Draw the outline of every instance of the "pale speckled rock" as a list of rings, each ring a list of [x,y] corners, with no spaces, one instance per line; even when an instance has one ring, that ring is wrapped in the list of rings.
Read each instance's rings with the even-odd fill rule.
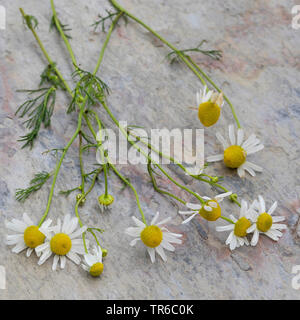
[[[114,176],[110,182],[110,188],[117,199],[111,211],[100,215],[95,199],[103,190],[103,185],[98,184],[81,211],[84,222],[104,228],[103,244],[110,251],[105,261],[105,272],[100,280],[91,279],[84,271],[68,261],[65,271],[52,272],[50,260],[39,268],[36,257],[26,258],[24,254],[14,255],[4,243],[5,234],[4,221],[13,217],[20,217],[24,210],[38,220],[45,208],[49,189],[48,185],[22,205],[13,198],[16,187],[24,187],[36,172],[43,170],[52,171],[56,158],[40,154],[46,149],[64,146],[75,130],[76,114],[69,117],[64,113],[69,98],[60,94],[54,113],[51,129],[42,131],[33,149],[22,150],[17,138],[25,132],[22,123],[13,113],[25,97],[17,89],[36,87],[45,62],[30,32],[24,30],[18,8],[23,5],[25,11],[36,16],[40,22],[38,31],[47,49],[71,84],[72,67],[63,43],[55,32],[49,34],[50,2],[33,0],[21,1],[2,0],[7,11],[7,29],[0,32],[0,214],[0,264],[7,268],[7,290],[0,290],[0,299],[224,299],[299,299],[300,292],[291,288],[292,266],[300,263],[300,227],[298,210],[300,206],[299,136],[300,128],[300,32],[291,28],[291,11],[294,1],[286,0],[235,1],[155,0],[122,0],[122,4],[172,41],[180,48],[193,47],[203,39],[210,40],[206,46],[221,49],[225,55],[221,61],[213,61],[199,54],[192,55],[225,91],[233,102],[243,125],[248,133],[255,132],[265,143],[264,151],[251,157],[266,170],[255,178],[246,177],[242,182],[231,170],[225,170],[221,164],[212,165],[207,172],[226,176],[225,184],[247,200],[263,193],[269,207],[275,199],[280,203],[276,214],[286,216],[289,228],[277,244],[263,237],[256,248],[243,247],[232,253],[223,243],[227,235],[216,233],[215,227],[223,222],[209,224],[199,219],[188,225],[180,226],[181,218],[176,213],[179,207],[153,191],[144,166],[122,166],[122,172],[130,178],[140,192],[143,207],[149,220],[158,209],[163,216],[171,215],[175,218],[171,230],[184,233],[184,243],[177,247],[175,254],[168,254],[168,263],[158,262],[152,265],[142,247],[131,248],[123,230],[131,224],[130,216],[138,213],[132,192],[128,189],[122,191],[122,184]],[[101,76],[113,90],[108,102],[119,119],[150,128],[198,128],[197,116],[186,107],[195,104],[195,92],[199,87],[199,81],[182,65],[168,65],[164,58],[168,51],[139,26],[130,21],[127,26],[123,24],[115,31],[107,49],[101,69]],[[99,32],[93,33],[91,26],[97,15],[107,4],[105,0],[77,1],[56,1],[60,19],[72,27],[72,46],[82,68],[92,70],[105,35]],[[76,186],[79,182],[79,167],[75,143],[64,161],[62,171],[58,178],[54,201],[50,213],[52,217],[73,212],[74,200],[71,195],[68,200],[58,195],[59,190]],[[223,131],[233,120],[229,108],[225,106],[220,122],[213,128],[205,129],[206,155],[218,152],[220,148],[215,139],[215,129]],[[190,187],[202,194],[213,195],[214,191],[207,186],[188,180]],[[238,213],[237,208],[225,201],[223,207],[227,213]],[[161,184],[183,196],[174,186],[160,178]],[[92,152],[86,158],[91,165],[96,161]],[[105,122],[109,124],[108,118],[103,115]]]

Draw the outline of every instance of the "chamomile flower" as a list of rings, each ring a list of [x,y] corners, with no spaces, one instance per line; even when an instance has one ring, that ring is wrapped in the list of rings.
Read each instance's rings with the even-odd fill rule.
[[[229,216],[232,221],[235,223],[231,223],[225,226],[220,226],[216,227],[217,232],[230,231],[230,233],[226,241],[226,245],[229,245],[230,250],[234,250],[236,248],[245,245],[243,244],[249,245],[249,242],[247,238],[247,230],[252,224],[249,218],[253,209],[251,205],[248,209],[248,204],[244,199],[243,201],[242,199],[240,212],[239,219],[237,219],[232,215]]]
[[[102,262],[103,253],[101,248],[98,246],[94,246],[93,250],[93,254],[88,253],[84,255],[83,263],[82,265],[83,269],[90,273],[91,276],[96,277],[100,276],[102,274],[104,266]]]
[[[60,266],[62,270],[65,266],[67,257],[75,263],[79,264],[81,260],[78,254],[85,254],[82,238],[76,238],[82,235],[87,229],[85,226],[77,229],[78,223],[78,217],[71,218],[71,214],[67,214],[64,218],[62,225],[59,218],[57,225],[52,228],[52,232],[46,239],[45,243],[35,248],[37,254],[42,254],[38,262],[39,265],[43,264],[50,256],[54,255],[52,270],[56,270],[57,265],[60,259]]]
[[[277,223],[284,221],[286,217],[280,216],[272,216],[277,207],[277,201],[273,203],[273,204],[267,212],[266,211],[265,201],[261,195],[257,198],[260,200],[254,202],[256,206],[255,207],[256,210],[252,212],[252,216],[250,218],[254,224],[248,228],[247,233],[252,233],[253,231],[253,236],[251,240],[251,245],[254,246],[258,243],[260,233],[261,234],[265,234],[273,240],[277,242],[282,235],[283,235],[281,231],[279,231],[287,228],[288,227],[284,224]]]
[[[7,235],[6,240],[7,245],[15,245],[11,251],[15,253],[19,253],[27,248],[26,255],[28,258],[34,249],[38,246],[44,243],[46,237],[50,232],[49,226],[53,220],[48,219],[39,227],[34,224],[28,215],[25,212],[23,215],[23,221],[16,219],[12,219],[11,223],[7,221],[5,222],[7,229],[17,232],[17,234],[11,235]]]
[[[262,168],[259,166],[247,160],[248,156],[261,150],[265,147],[260,142],[253,133],[249,138],[243,142],[244,136],[244,130],[239,128],[237,131],[237,137],[235,134],[234,129],[234,125],[229,125],[229,138],[230,142],[229,144],[220,133],[215,134],[217,138],[223,146],[224,150],[224,153],[208,157],[207,160],[209,162],[213,162],[223,160],[225,165],[230,168],[237,169],[237,172],[240,177],[245,177],[245,170],[252,176],[256,175],[255,171],[262,172]]]
[[[110,206],[111,206],[114,201],[114,197],[112,195],[108,194],[107,195],[103,194],[98,197],[98,202],[101,212],[102,212],[108,208]]]
[[[182,240],[178,239],[183,236],[180,234],[170,232],[167,228],[162,226],[171,220],[170,217],[161,221],[157,224],[156,222],[159,216],[159,211],[152,220],[150,225],[145,224],[133,216],[132,218],[137,227],[131,227],[126,229],[125,233],[135,238],[130,242],[130,246],[134,246],[140,239],[146,247],[150,257],[152,263],[156,262],[155,261],[155,253],[158,253],[164,261],[167,261],[167,258],[165,254],[164,249],[170,251],[174,251],[175,247],[171,243],[181,244]]]
[[[227,193],[223,193],[216,196],[212,199],[205,196],[201,199],[205,200],[205,204],[186,203],[186,206],[190,209],[192,210],[188,211],[179,211],[179,214],[186,215],[191,215],[187,219],[182,222],[182,224],[188,223],[190,221],[198,214],[208,221],[214,221],[221,217],[221,208],[219,204],[225,197],[229,196],[233,193],[231,192],[225,192]]]
[[[215,124],[218,120],[220,116],[221,110],[222,107],[224,103],[223,98],[223,94],[221,93],[215,92],[212,90],[208,90],[206,85],[196,94],[196,99],[198,107],[198,117],[200,121],[204,126],[209,127]]]

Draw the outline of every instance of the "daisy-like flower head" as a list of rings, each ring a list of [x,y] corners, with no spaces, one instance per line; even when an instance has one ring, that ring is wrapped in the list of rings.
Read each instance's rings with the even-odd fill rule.
[[[6,240],[7,245],[15,245],[11,252],[18,253],[22,251],[27,248],[26,256],[29,257],[34,249],[38,246],[44,243],[46,236],[50,234],[50,230],[49,227],[52,221],[52,220],[48,219],[39,227],[35,225],[25,212],[23,215],[23,220],[14,219],[10,222],[6,221],[5,223],[7,228],[13,231],[17,232],[17,234],[11,235],[7,235]]]
[[[249,242],[247,238],[247,230],[252,224],[249,218],[251,216],[253,208],[252,204],[248,209],[248,203],[242,199],[240,212],[239,219],[237,219],[232,215],[229,216],[234,223],[234,224],[230,223],[229,225],[216,227],[217,232],[230,231],[230,233],[225,243],[230,246],[230,250],[234,250],[236,248],[245,245],[243,244],[249,245]]]
[[[159,211],[152,220],[149,226],[145,224],[133,216],[132,218],[137,227],[131,227],[126,229],[125,233],[135,238],[135,239],[130,242],[130,246],[134,246],[140,239],[146,247],[151,259],[152,263],[156,262],[155,261],[155,252],[159,254],[163,260],[163,261],[167,261],[167,258],[165,254],[164,249],[171,251],[175,251],[175,247],[171,243],[181,244],[182,240],[178,239],[183,236],[180,234],[170,232],[167,228],[162,226],[171,220],[170,217],[163,220],[158,223],[156,223],[159,216]]]
[[[89,253],[84,255],[84,259],[83,261],[84,263],[82,265],[83,269],[90,273],[91,276],[96,277],[100,276],[102,274],[104,267],[102,260],[103,255],[102,250],[99,246],[94,246],[93,250],[93,254],[91,254]]]
[[[78,223],[78,217],[71,218],[71,214],[67,214],[64,218],[62,225],[59,218],[56,227],[52,227],[52,231],[50,235],[46,239],[45,243],[35,248],[36,254],[42,254],[38,262],[39,265],[43,264],[53,253],[54,256],[52,270],[55,271],[60,258],[60,265],[62,269],[65,267],[66,257],[72,260],[74,263],[79,264],[81,260],[78,254],[85,254],[83,242],[82,238],[76,239],[83,233],[87,230],[86,226],[77,229]]]
[[[215,92],[212,90],[208,90],[206,85],[196,94],[196,99],[198,107],[198,117],[200,121],[204,126],[209,127],[215,124],[218,120],[220,116],[222,106],[224,104],[222,91],[221,93]]]
[[[259,201],[254,200],[254,209],[251,214],[250,218],[253,222],[253,224],[249,229],[248,227],[247,233],[252,233],[253,231],[253,236],[251,241],[251,245],[254,246],[258,243],[260,233],[265,234],[273,240],[277,242],[282,235],[282,232],[278,230],[286,229],[288,227],[284,224],[276,223],[281,222],[285,220],[285,217],[281,216],[272,216],[272,215],[277,207],[277,201],[273,203],[273,204],[267,212],[266,211],[265,201],[261,195],[258,197]]]
[[[107,195],[103,194],[98,197],[98,203],[101,210],[101,212],[102,212],[108,208],[114,201],[114,197],[112,195],[108,194]]]
[[[209,221],[216,221],[221,215],[221,208],[219,204],[225,197],[229,196],[233,193],[231,192],[225,192],[227,193],[223,193],[216,196],[212,199],[205,196],[201,198],[205,200],[205,204],[186,203],[186,206],[190,209],[192,210],[188,211],[179,211],[179,214],[186,215],[191,215],[187,219],[182,222],[182,224],[188,223],[190,221],[198,214],[202,216],[205,219]]]
[[[241,178],[245,176],[245,171],[247,171],[250,175],[255,176],[255,171],[262,172],[262,168],[259,166],[247,160],[247,156],[257,152],[263,149],[264,145],[260,143],[260,139],[259,141],[253,133],[249,138],[243,142],[244,136],[244,130],[239,128],[237,131],[237,135],[235,136],[234,125],[229,125],[229,135],[230,145],[219,132],[216,135],[217,138],[223,146],[224,150],[224,153],[208,157],[207,160],[209,162],[213,162],[223,160],[225,165],[230,168],[237,169],[238,174]]]

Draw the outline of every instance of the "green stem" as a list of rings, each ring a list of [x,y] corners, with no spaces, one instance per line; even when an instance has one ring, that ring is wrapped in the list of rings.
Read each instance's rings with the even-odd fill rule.
[[[56,181],[61,165],[66,154],[68,150],[79,133],[80,131],[82,121],[82,117],[84,108],[82,106],[78,117],[78,123],[77,128],[71,139],[69,141],[65,148],[59,161],[57,165],[55,170],[52,184],[51,189],[49,195],[47,204],[46,209],[38,225],[38,226],[42,226],[41,225],[47,216],[49,211],[52,200],[55,185]]]
[[[199,78],[203,85],[206,85],[206,82],[193,66],[188,60],[184,54],[165,39],[147,25],[142,21],[126,10],[122,7],[114,0],[110,0],[112,4],[115,8],[117,8],[120,13],[124,13],[132,19],[134,20],[141,25],[170,48],[177,53],[177,54],[184,63],[193,71],[195,75]]]
[[[188,56],[183,53],[173,45],[166,40],[142,21],[126,10],[118,4],[116,0],[110,0],[113,6],[119,10],[119,11],[123,12],[132,19],[138,23],[150,32],[156,37],[160,40],[171,49],[176,52],[176,53],[179,57],[201,81],[203,85],[206,85],[206,80],[205,82],[204,78],[208,81],[215,87],[217,91],[221,92],[221,91],[218,87],[202,69]],[[240,124],[235,112],[234,108],[232,104],[226,96],[224,94],[224,98],[229,105],[231,109],[232,113],[237,124],[238,128],[241,128]]]
[[[120,179],[132,189],[135,195],[137,204],[143,221],[145,225],[147,225],[146,221],[145,216],[141,207],[138,195],[136,190],[130,182],[118,171],[114,165],[110,162],[109,161],[108,157],[106,157],[107,160],[109,165]],[[89,128],[96,141],[97,141],[97,135],[86,114],[85,113],[84,117]],[[100,122],[99,118],[98,117],[96,118],[98,123]]]
[[[80,164],[81,180],[81,188],[83,194],[84,192],[85,183],[84,174],[84,168],[82,158],[82,135],[80,131],[79,134],[79,158]]]
[[[163,174],[176,185],[182,189],[193,195],[203,204],[206,202],[199,196],[199,195],[188,188],[186,186],[182,185],[174,179],[156,162],[142,150],[138,147],[136,145],[129,137],[125,129],[120,125],[118,121],[114,116],[104,101],[100,101],[106,111],[110,117],[117,126],[128,141],[138,152],[142,154],[151,162],[156,165]]]
[[[100,133],[100,141],[97,141],[96,139],[99,148],[100,150],[101,158],[103,165],[104,172],[105,186],[105,198],[107,198],[108,194],[108,188],[107,169],[107,164],[105,160],[104,151],[102,145],[102,126],[100,120],[97,115],[94,111],[91,111],[94,115],[97,121],[98,125],[98,129]],[[87,122],[90,129],[92,127],[88,119],[87,118]]]
[[[56,73],[63,83],[67,91],[72,95],[72,91],[71,89],[66,82],[59,70],[54,65],[54,63],[48,54],[46,50],[36,32],[31,26],[27,24],[28,28],[30,29],[38,44],[43,53],[49,64],[54,66],[54,69]],[[22,8],[19,9],[25,21],[27,16]]]
[[[138,195],[136,190],[130,182],[120,173],[112,163],[109,163],[110,166],[118,177],[126,184],[131,188],[135,195],[137,204],[144,223],[147,227],[147,223],[142,209],[140,203]]]
[[[151,163],[152,162],[148,161],[148,165],[147,166],[148,172],[152,182],[154,189],[158,192],[162,194],[164,194],[173,198],[185,205],[186,203],[187,202],[183,200],[171,193],[164,190],[158,188],[157,183],[154,177],[152,168],[151,167]]]
[[[55,1],[51,0],[51,6],[53,14],[54,21],[57,28],[60,34],[64,41],[68,51],[71,57],[73,64],[77,65],[75,57],[73,51],[67,38],[64,33],[57,17],[57,14],[55,9],[54,2]]]
[[[219,217],[226,221],[230,223],[235,224],[232,220],[224,216],[221,216]]]
[[[80,218],[78,210],[78,207],[83,198],[84,198],[84,194],[82,194],[81,198],[77,200],[75,207],[75,212],[76,216],[78,219],[78,220],[80,227],[83,227],[83,224]],[[82,235],[83,242],[84,246],[85,252],[88,253],[88,250],[86,245],[85,236],[85,231]]]

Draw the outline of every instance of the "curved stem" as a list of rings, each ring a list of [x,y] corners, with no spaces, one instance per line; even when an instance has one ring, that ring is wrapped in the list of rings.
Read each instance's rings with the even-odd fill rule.
[[[80,227],[83,227],[83,224],[80,218],[78,210],[78,207],[80,203],[84,197],[83,193],[81,197],[81,198],[77,200],[75,207],[75,212],[76,216],[78,219],[78,220]],[[84,246],[85,252],[88,253],[88,250],[86,245],[85,236],[85,231],[82,235],[82,238]]]
[[[46,50],[36,32],[31,26],[27,24],[28,28],[30,29],[38,44],[40,48],[48,62],[50,64],[54,66],[54,69],[56,73],[63,83],[67,91],[72,95],[72,91],[71,89],[60,72],[54,64],[54,63],[48,54]],[[22,8],[19,9],[25,21],[27,16]]]
[[[82,158],[82,135],[80,131],[79,134],[79,160],[80,164],[81,180],[81,188],[83,195],[84,193],[85,181],[84,172],[84,168]]]
[[[145,225],[147,225],[146,219],[140,204],[139,198],[136,190],[130,182],[118,171],[114,165],[110,162],[109,161],[108,157],[106,157],[107,160],[109,165],[113,170],[118,177],[132,189],[135,195],[138,208],[142,217],[142,219]],[[97,135],[86,114],[85,113],[84,117],[90,130],[96,141],[97,141]],[[99,124],[100,121],[96,114],[97,123],[98,122]],[[99,146],[101,148],[102,148],[100,144]]]
[[[221,91],[218,87],[202,69],[188,56],[174,46],[147,25],[142,21],[126,10],[118,4],[116,0],[110,0],[113,6],[118,10],[125,13],[125,14],[138,23],[150,32],[161,41],[175,52],[179,57],[201,81],[203,85],[206,85],[206,80],[205,82],[204,78],[208,81],[214,86],[217,91],[221,92]],[[227,103],[228,103],[230,107],[235,120],[239,129],[241,126],[238,119],[236,115],[236,113],[232,104],[226,96],[224,94],[224,98]]]
[[[194,196],[203,204],[206,202],[199,196],[199,195],[188,188],[186,186],[182,185],[174,179],[156,162],[148,155],[142,150],[138,147],[136,145],[129,137],[125,129],[120,125],[118,121],[114,116],[104,101],[100,101],[106,111],[110,117],[120,130],[122,133],[126,138],[130,144],[142,154],[150,161],[157,166],[162,173],[170,180],[176,185],[182,189],[183,189]]]
[[[152,162],[148,161],[148,165],[147,166],[149,175],[151,179],[153,186],[154,189],[158,192],[162,194],[164,194],[173,198],[185,205],[186,203],[187,202],[183,200],[173,194],[169,192],[158,188],[156,181],[153,175],[153,171],[151,167],[151,163]]]
[[[57,165],[55,170],[52,184],[48,199],[47,206],[45,211],[38,225],[40,227],[44,220],[46,218],[49,211],[52,200],[55,185],[56,181],[61,165],[66,154],[68,150],[79,133],[81,127],[83,111],[83,107],[82,107],[79,114],[78,119],[78,123],[77,128],[71,139],[69,141],[65,148],[59,161]]]
[[[235,224],[232,220],[224,216],[221,216],[219,217],[226,221],[230,223]]]
[[[64,41],[68,51],[71,57],[73,64],[77,65],[76,64],[76,60],[73,51],[67,38],[64,33],[57,17],[57,14],[55,9],[54,2],[55,1],[51,0],[51,6],[53,14],[54,21],[57,28],[60,34]]]
[[[124,13],[132,19],[134,20],[141,25],[170,48],[177,53],[177,54],[184,63],[193,71],[195,75],[199,78],[203,85],[207,85],[205,81],[202,77],[188,60],[184,54],[161,36],[142,21],[126,10],[122,7],[114,0],[110,0],[112,4],[115,8],[117,8],[120,13]]]
[[[126,184],[131,188],[135,195],[137,204],[144,223],[147,227],[147,223],[142,209],[140,203],[138,195],[136,190],[130,182],[120,173],[112,163],[109,163],[110,166],[118,177]]]

